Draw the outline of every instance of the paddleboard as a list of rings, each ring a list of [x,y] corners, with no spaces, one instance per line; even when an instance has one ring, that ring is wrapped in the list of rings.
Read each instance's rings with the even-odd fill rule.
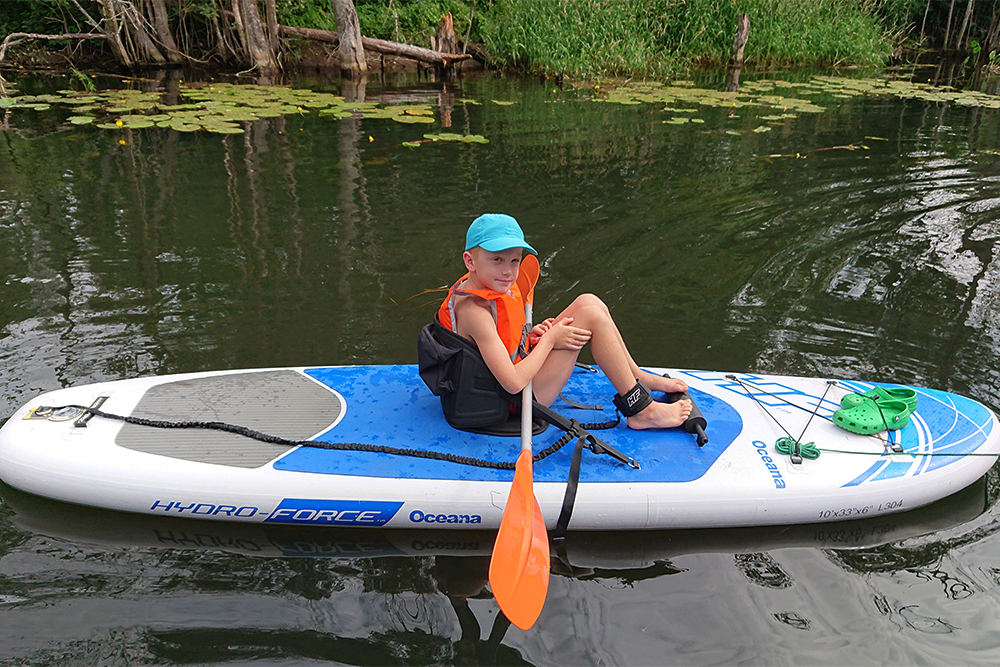
[[[394,528],[494,529],[499,526],[514,471],[366,450],[376,447],[443,453],[485,461],[513,463],[520,450],[520,438],[468,433],[451,428],[412,365],[235,370],[140,378],[73,387],[42,394],[18,410],[0,430],[0,480],[31,494],[93,507],[171,517],[304,526]],[[874,387],[866,382],[656,368],[648,370],[684,379],[707,422],[704,446],[682,428],[635,432],[624,424],[592,433],[638,463],[637,468],[585,449],[570,530],[631,530],[733,527],[844,521],[912,510],[945,497],[979,480],[1000,455],[1000,432],[994,412],[976,401],[947,392],[917,387],[917,407],[904,428],[873,435],[852,434],[831,422],[843,396]],[[614,419],[613,387],[599,370],[576,369],[561,398],[551,407],[564,416],[587,424]],[[554,528],[561,510],[575,441],[534,464],[534,490],[549,529]],[[66,406],[92,406],[107,413],[168,423],[219,422],[237,425],[284,439],[276,443],[200,428],[163,428],[122,422]],[[819,458],[794,461],[775,447],[781,437],[819,448]],[[536,454],[556,443],[563,432],[551,426],[533,438]],[[290,441],[337,444],[338,449],[286,444]]]
[[[388,557],[412,558],[434,556],[490,558],[497,531],[457,529],[452,530],[337,528],[258,523],[208,522],[185,518],[128,513],[71,505],[26,494],[0,484],[0,495],[11,512],[5,520],[24,533],[48,537],[72,546],[116,550],[134,548],[173,551],[221,552],[259,558],[313,558],[362,559]],[[841,553],[870,550],[895,542],[896,549],[911,552],[911,563],[933,561],[938,552],[916,538],[954,529],[979,517],[989,508],[985,476],[966,488],[928,506],[905,512],[848,521],[789,526],[663,531],[576,531],[568,533],[557,558],[574,567],[622,572],[647,569],[685,555],[718,553],[753,554],[791,548],[819,549]],[[868,568],[879,564],[866,561]]]

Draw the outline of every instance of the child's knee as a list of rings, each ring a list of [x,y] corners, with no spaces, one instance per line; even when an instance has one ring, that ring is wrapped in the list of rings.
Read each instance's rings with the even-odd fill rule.
[[[582,294],[575,300],[572,308],[574,320],[578,325],[593,328],[603,323],[607,323],[613,321],[609,310],[605,303],[598,297],[592,294]]]
[[[579,308],[584,308],[593,309],[605,313],[610,314],[609,309],[600,297],[589,293],[585,293],[578,296],[574,301],[574,305]]]

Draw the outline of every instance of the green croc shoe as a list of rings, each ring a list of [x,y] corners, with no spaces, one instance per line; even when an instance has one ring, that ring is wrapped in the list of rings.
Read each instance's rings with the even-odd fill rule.
[[[915,390],[911,388],[890,388],[877,386],[872,389],[863,393],[851,393],[844,396],[841,400],[841,407],[849,409],[855,407],[861,403],[871,399],[880,404],[887,400],[893,400],[902,401],[908,408],[911,413],[915,411],[917,403],[917,395]]]
[[[863,400],[853,407],[839,409],[834,413],[833,418],[834,423],[848,431],[860,434],[869,435],[878,433],[885,429],[894,430],[901,429],[908,423],[911,412],[905,402],[898,400],[885,400],[878,402],[871,400]]]

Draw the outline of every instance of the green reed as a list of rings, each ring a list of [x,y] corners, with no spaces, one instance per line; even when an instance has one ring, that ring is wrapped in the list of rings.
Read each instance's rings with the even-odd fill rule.
[[[739,13],[748,12],[752,26],[745,54],[747,65],[799,64],[804,65],[882,64],[893,48],[893,41],[876,13],[885,3],[874,0],[495,0],[482,20],[480,33],[490,55],[501,65],[522,70],[588,76],[632,75],[669,75],[696,64],[713,65],[725,63],[729,58]]]

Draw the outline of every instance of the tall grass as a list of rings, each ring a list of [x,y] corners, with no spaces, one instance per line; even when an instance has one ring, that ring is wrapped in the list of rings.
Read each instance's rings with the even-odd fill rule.
[[[523,70],[589,75],[593,74],[658,73],[670,69],[671,52],[658,46],[666,40],[669,27],[660,19],[677,4],[671,0],[496,0],[481,22],[480,33],[489,54],[502,65]]]
[[[739,13],[748,12],[752,28],[744,57],[748,65],[798,64],[808,65],[879,64],[885,60],[894,46],[875,13],[886,3],[872,0],[495,0],[479,31],[491,55],[502,65],[524,70],[587,76],[628,75],[665,75],[695,64],[722,64],[728,60]]]
[[[825,65],[882,63],[892,49],[892,44],[874,12],[878,3],[846,0],[687,0],[683,16],[677,15],[680,39],[677,46],[694,59],[710,61],[724,61],[728,58],[738,12],[748,12],[751,22],[751,31],[746,53],[747,62],[760,65],[791,63]]]

